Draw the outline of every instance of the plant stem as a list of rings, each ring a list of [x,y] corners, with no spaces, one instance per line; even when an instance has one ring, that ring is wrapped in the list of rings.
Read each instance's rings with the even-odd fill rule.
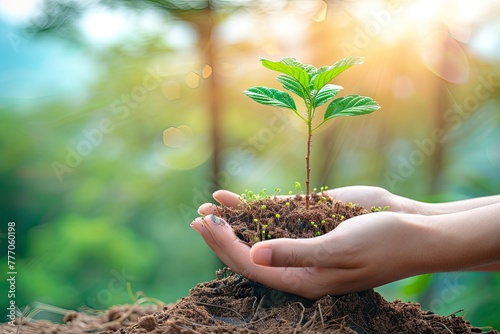
[[[310,192],[310,158],[311,152],[312,128],[312,114],[310,118],[309,117],[308,128],[307,147],[305,159],[306,161],[306,210],[310,209],[309,208]]]

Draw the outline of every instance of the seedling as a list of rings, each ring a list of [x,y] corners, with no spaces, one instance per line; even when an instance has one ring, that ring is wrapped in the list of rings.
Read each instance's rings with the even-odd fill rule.
[[[389,206],[384,206],[383,208],[380,206],[374,207],[376,206],[372,206],[370,210],[370,211],[374,213],[374,212],[378,212],[387,211],[389,210]]]
[[[262,65],[267,68],[282,73],[276,78],[285,89],[297,95],[303,102],[306,110],[301,114],[297,109],[295,102],[291,95],[287,92],[272,88],[261,86],[251,87],[244,91],[246,95],[261,104],[291,109],[307,126],[306,165],[306,209],[309,209],[310,187],[310,169],[311,141],[313,132],[330,119],[342,116],[356,116],[370,113],[380,108],[377,102],[368,97],[357,95],[350,95],[332,100],[343,87],[328,83],[347,69],[356,64],[362,64],[364,59],[360,57],[348,57],[338,61],[330,66],[325,66],[318,69],[312,65],[304,64],[293,58],[284,58],[277,62],[261,58]],[[317,125],[313,125],[316,108],[328,103],[322,121]]]

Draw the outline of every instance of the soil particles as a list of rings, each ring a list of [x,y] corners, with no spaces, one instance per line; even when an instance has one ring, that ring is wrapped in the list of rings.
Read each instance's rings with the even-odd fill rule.
[[[43,320],[31,321],[21,318],[17,318],[15,326],[4,324],[0,325],[0,332],[29,334],[34,333],[75,333],[131,334],[148,333],[156,334],[165,333],[260,333],[312,333],[364,334],[379,333],[444,333],[483,333],[482,329],[473,326],[457,314],[442,316],[421,309],[418,303],[397,301],[389,302],[372,289],[340,296],[328,295],[314,301],[273,289],[247,279],[226,268],[217,272],[217,279],[199,284],[190,290],[189,295],[169,306],[143,297],[133,305],[115,306],[105,311],[68,311],[64,318],[64,323],[58,324]],[[346,220],[369,211],[355,204],[341,202],[321,194],[312,194],[310,210],[305,210],[304,197],[270,198],[244,203],[238,208],[219,208],[217,213],[229,223],[242,242],[251,245],[262,240],[286,237],[298,238],[313,237],[327,233]],[[488,330],[488,334],[500,334],[494,330]]]

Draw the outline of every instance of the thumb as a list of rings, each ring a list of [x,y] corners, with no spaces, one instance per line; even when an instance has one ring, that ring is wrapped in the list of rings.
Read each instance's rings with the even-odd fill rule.
[[[327,235],[321,236],[309,239],[290,239],[284,238],[280,239],[263,241],[256,244],[250,249],[250,258],[255,264],[264,266],[281,267],[324,267],[332,265],[332,255],[333,251],[325,246],[329,244]]]

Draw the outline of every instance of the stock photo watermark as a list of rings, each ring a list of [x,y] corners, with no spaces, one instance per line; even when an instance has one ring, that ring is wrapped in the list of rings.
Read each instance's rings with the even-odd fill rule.
[[[402,12],[403,8],[401,1],[389,1],[384,9],[375,10],[370,12],[370,18],[362,27],[356,27],[354,30],[354,35],[350,38],[350,42],[344,42],[340,44],[340,48],[345,57],[346,56],[356,54],[360,54],[362,49],[364,49],[372,43],[373,39],[379,36],[383,30],[390,26],[393,21],[393,16]]]
[[[16,262],[16,222],[7,222],[7,269],[6,273],[8,285],[7,297],[8,303],[7,312],[8,324],[15,327],[17,307],[16,302],[16,279],[17,275]]]
[[[231,179],[242,174],[244,165],[256,159],[258,153],[265,149],[280,133],[286,129],[292,118],[290,115],[280,112],[276,112],[270,119],[268,125],[259,129],[256,133],[246,139],[239,144],[235,156],[242,157],[239,159],[231,159],[226,162],[223,169],[216,175],[212,172],[209,173],[210,181],[206,182],[203,187],[195,187],[192,191],[192,201],[190,205],[182,203],[178,206],[183,219],[188,220],[191,218],[193,212],[196,212],[199,205],[205,201],[205,199],[210,197],[218,181],[218,185],[223,188],[230,184]]]
[[[490,98],[495,91],[497,87],[500,87],[500,81],[491,74],[488,77],[480,76],[478,85],[474,88],[473,92],[465,97],[460,101],[444,112],[443,117],[445,123],[444,127],[434,128],[427,138],[413,140],[415,148],[406,156],[400,155],[397,158],[397,164],[396,171],[386,171],[384,175],[386,181],[389,186],[390,190],[394,190],[397,184],[405,182],[416,170],[420,166],[435,152],[437,145],[445,143],[448,137],[446,133],[447,129],[454,130],[460,127],[464,121],[468,119],[479,106],[483,102]]]
[[[112,133],[116,127],[118,123],[125,121],[129,116],[131,111],[139,106],[139,104],[145,100],[150,92],[159,87],[163,82],[168,74],[157,66],[156,68],[146,67],[146,73],[143,78],[141,84],[134,86],[126,95],[125,93],[111,103],[110,107],[112,115],[101,118],[95,126],[89,129],[85,129],[81,131],[81,138],[75,145],[65,145],[65,158],[58,161],[53,161],[51,164],[52,169],[59,182],[63,182],[66,174],[70,174],[81,164],[85,157],[90,156],[94,150],[103,142],[105,135]]]
[[[28,22],[14,32],[8,32],[6,35],[7,40],[15,53],[19,53],[23,44],[25,44],[36,38],[39,32],[47,30],[57,24],[62,25],[66,23],[70,18],[70,12],[72,8],[68,6],[54,6],[56,5],[48,6],[49,2],[45,2],[44,6],[39,6],[40,12],[29,19]]]
[[[453,280],[447,278],[441,283],[444,285],[440,291],[437,297],[431,300],[429,304],[429,308],[435,313],[442,314],[445,310],[445,306],[454,302],[460,297],[465,290],[467,290],[467,286],[459,283],[456,275]]]
[[[126,273],[125,268],[122,268],[120,272],[114,269],[111,272],[112,276],[109,280],[106,286],[98,291],[96,295],[92,297],[88,297],[86,301],[88,306],[97,309],[109,306],[114,296],[128,292],[128,287],[131,281],[135,280],[135,276],[130,275]]]

